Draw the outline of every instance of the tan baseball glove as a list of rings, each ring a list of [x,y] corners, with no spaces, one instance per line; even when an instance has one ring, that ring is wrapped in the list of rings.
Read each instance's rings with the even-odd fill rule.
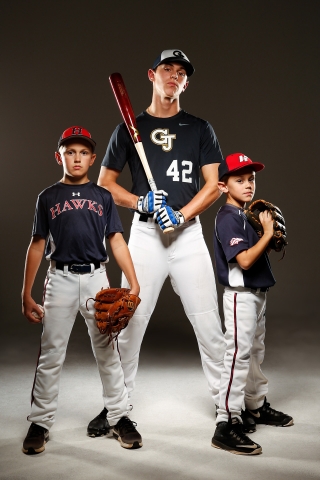
[[[94,299],[95,317],[97,326],[101,334],[105,334],[109,336],[109,343],[117,338],[120,332],[125,328],[126,328],[136,309],[141,301],[139,297],[129,293],[131,290],[124,288],[110,288],[99,291]]]
[[[248,209],[244,211],[246,215],[249,222],[256,231],[260,238],[263,234],[263,228],[259,218],[259,213],[265,210],[268,210],[272,216],[273,220],[273,227],[274,231],[273,236],[269,244],[269,247],[277,252],[284,250],[285,252],[285,248],[288,243],[286,239],[287,235],[284,218],[281,210],[270,202],[261,199],[253,202],[249,205]]]

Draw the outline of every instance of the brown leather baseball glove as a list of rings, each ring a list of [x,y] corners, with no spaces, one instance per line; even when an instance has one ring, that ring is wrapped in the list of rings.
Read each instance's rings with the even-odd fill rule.
[[[253,202],[249,205],[248,209],[244,211],[246,215],[249,222],[256,231],[260,238],[263,234],[263,228],[260,221],[259,216],[261,211],[268,210],[272,216],[273,220],[273,227],[274,231],[273,236],[269,244],[269,247],[277,252],[284,250],[285,252],[285,247],[288,243],[286,239],[287,235],[284,218],[281,210],[270,202],[261,199]]]
[[[99,291],[94,299],[95,317],[97,326],[101,334],[107,334],[109,337],[109,343],[118,337],[119,333],[125,328],[126,328],[136,309],[141,301],[139,297],[129,293],[131,290],[124,288],[110,288]]]

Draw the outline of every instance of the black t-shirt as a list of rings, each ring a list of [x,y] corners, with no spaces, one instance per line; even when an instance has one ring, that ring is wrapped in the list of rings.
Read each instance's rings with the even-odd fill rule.
[[[226,204],[219,209],[216,219],[214,237],[214,250],[217,272],[219,283],[225,286],[237,287],[241,286],[251,288],[267,288],[273,286],[275,283],[267,253],[265,251],[252,266],[247,270],[243,270],[237,262],[235,258],[237,254],[252,247],[258,242],[259,238],[256,232],[248,222],[247,218],[242,209],[232,205]]]
[[[71,185],[58,182],[40,193],[37,200],[32,235],[37,235],[48,240],[45,253],[46,258],[65,263],[89,263],[98,261],[103,262],[107,260],[106,243],[105,239],[109,234],[123,231],[120,219],[111,195],[107,190],[91,182],[79,185]]]
[[[182,110],[176,115],[166,118],[153,117],[143,111],[137,118],[137,125],[152,174],[158,189],[164,189],[168,194],[167,202],[173,209],[178,210],[188,203],[196,195],[200,188],[200,170],[205,164],[220,163],[223,159],[220,147],[213,128],[208,122],[187,113]],[[111,137],[102,165],[122,172],[127,161],[128,163],[133,181],[131,192],[138,196],[146,194],[150,189],[144,170],[133,143],[124,123],[117,126]]]

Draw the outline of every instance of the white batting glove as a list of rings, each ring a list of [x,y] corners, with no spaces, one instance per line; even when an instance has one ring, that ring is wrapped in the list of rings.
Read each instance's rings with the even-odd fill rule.
[[[156,216],[158,223],[161,229],[164,230],[169,227],[173,227],[176,228],[182,225],[185,221],[183,214],[179,211],[174,211],[170,206],[166,205],[166,206],[162,208],[161,207]]]
[[[140,196],[138,200],[137,207],[138,211],[141,213],[151,214],[156,212],[162,207],[166,206],[166,198],[168,195],[166,191],[160,190],[155,191],[150,191],[144,196]]]

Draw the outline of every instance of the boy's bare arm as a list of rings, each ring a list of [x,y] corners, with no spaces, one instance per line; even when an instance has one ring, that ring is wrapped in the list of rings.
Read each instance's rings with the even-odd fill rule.
[[[102,187],[108,190],[112,195],[115,204],[123,207],[135,209],[137,208],[138,196],[131,193],[116,182],[121,172],[119,171],[102,166],[100,172],[97,184]]]
[[[200,214],[209,207],[220,197],[221,193],[218,187],[218,168],[219,164],[210,164],[202,167],[202,173],[205,183],[204,185],[191,201],[180,210],[183,214],[186,221]],[[117,180],[121,172],[102,166],[100,172],[97,184],[108,190],[112,194],[115,204],[121,206],[129,208],[136,209],[137,207],[138,196],[131,193],[117,183]]]
[[[263,227],[264,231],[263,235],[255,245],[247,250],[242,251],[235,257],[238,263],[243,270],[249,269],[256,261],[267,249],[271,239],[273,235],[273,220],[271,215],[269,211],[265,210],[259,214],[259,218]]]
[[[120,268],[123,272],[127,279],[131,288],[130,293],[135,295],[139,295],[140,289],[133,264],[131,256],[127,245],[121,233],[117,232],[112,234],[108,237],[110,244],[111,249],[116,261]]]
[[[221,193],[218,187],[218,171],[219,163],[204,165],[201,170],[205,182],[203,186],[190,202],[182,208],[180,210],[184,217],[186,221],[187,221],[196,216],[199,215],[208,208],[220,197]]]
[[[39,308],[33,299],[31,294],[35,278],[43,256],[45,245],[45,239],[38,236],[34,236],[31,241],[27,252],[25,265],[24,278],[22,292],[22,311],[26,318],[32,323],[41,323],[43,315],[43,312]],[[36,318],[31,312],[36,312],[40,318]]]

